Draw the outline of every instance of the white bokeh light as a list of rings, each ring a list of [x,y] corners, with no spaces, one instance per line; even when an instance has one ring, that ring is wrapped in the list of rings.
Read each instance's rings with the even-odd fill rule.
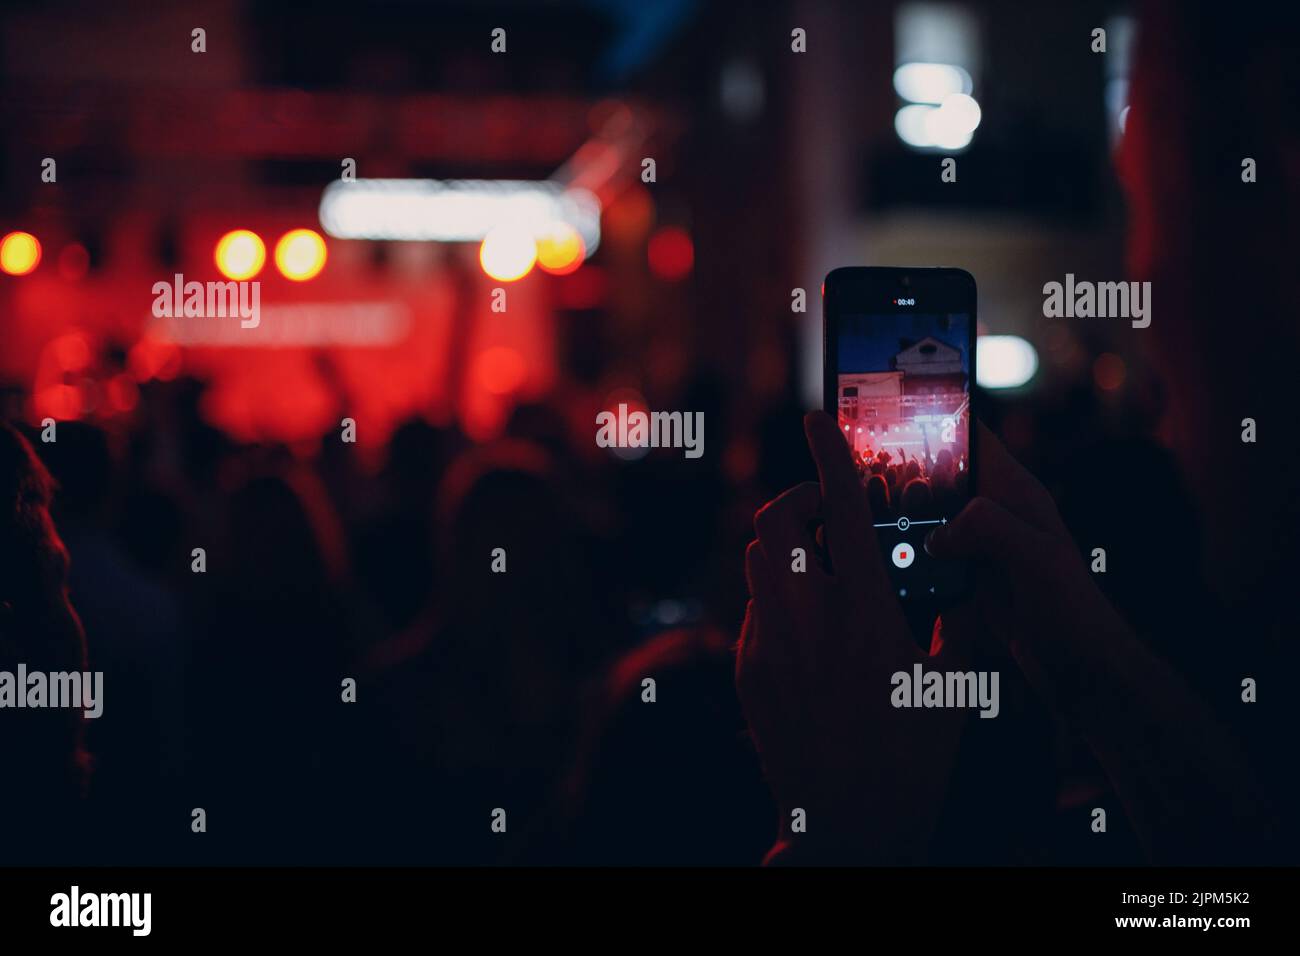
[[[907,145],[920,149],[933,148],[950,151],[963,149],[970,144],[974,131],[981,121],[981,111],[977,102],[967,94],[955,93],[946,96],[941,105],[910,104],[901,108],[896,115],[895,126],[899,136]]]
[[[1003,389],[1021,387],[1033,378],[1039,365],[1037,352],[1027,340],[1015,335],[983,335],[978,337],[976,358],[977,384],[981,387],[989,389]]]
[[[972,88],[971,76],[963,69],[955,65],[936,63],[904,63],[895,70],[893,81],[895,89],[900,97],[914,103],[940,104],[947,95],[956,93],[969,94]]]

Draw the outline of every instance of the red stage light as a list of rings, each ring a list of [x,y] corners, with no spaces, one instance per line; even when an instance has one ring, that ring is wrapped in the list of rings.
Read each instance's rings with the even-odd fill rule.
[[[51,343],[50,348],[60,369],[65,372],[81,371],[91,363],[91,348],[85,336],[79,330],[64,334]]]
[[[514,392],[524,383],[527,370],[524,360],[517,351],[511,348],[499,346],[485,350],[475,358],[474,368],[475,376],[486,391],[496,395],[506,395]]]
[[[689,274],[693,268],[694,256],[693,243],[688,233],[679,227],[669,226],[657,230],[649,241],[647,252],[649,265],[653,273],[659,278],[668,281],[679,281]]]
[[[82,410],[81,395],[76,387],[68,384],[54,384],[38,391],[34,397],[37,414],[40,418],[51,417],[57,420],[73,420],[79,417]]]

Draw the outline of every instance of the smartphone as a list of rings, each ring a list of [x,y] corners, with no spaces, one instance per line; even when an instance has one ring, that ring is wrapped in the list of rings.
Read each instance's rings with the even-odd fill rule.
[[[974,493],[977,459],[972,402],[976,368],[976,287],[973,277],[962,269],[849,267],[830,271],[823,283],[825,409],[837,419],[866,491],[884,561],[901,602],[943,606],[958,600],[969,591],[969,568],[965,562],[932,560],[923,548],[929,530],[954,518]]]

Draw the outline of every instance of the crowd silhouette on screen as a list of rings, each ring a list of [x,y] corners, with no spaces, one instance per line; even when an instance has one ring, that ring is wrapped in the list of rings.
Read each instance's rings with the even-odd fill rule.
[[[931,457],[927,454],[910,455],[900,446],[896,456],[883,448],[878,451],[868,448],[856,457],[855,464],[868,495],[872,514],[876,521],[896,521],[900,516],[924,520],[954,516],[967,498],[967,455],[955,456],[949,449],[941,449]]]

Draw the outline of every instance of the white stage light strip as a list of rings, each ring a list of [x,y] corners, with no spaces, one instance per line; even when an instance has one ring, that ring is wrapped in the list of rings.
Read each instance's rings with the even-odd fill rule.
[[[581,237],[589,257],[600,242],[600,201],[585,189],[568,189],[551,181],[467,180],[360,179],[332,182],[323,193],[320,208],[321,226],[334,238],[349,239],[459,242],[480,241],[496,226],[515,225],[542,236],[559,221],[572,226]]]

